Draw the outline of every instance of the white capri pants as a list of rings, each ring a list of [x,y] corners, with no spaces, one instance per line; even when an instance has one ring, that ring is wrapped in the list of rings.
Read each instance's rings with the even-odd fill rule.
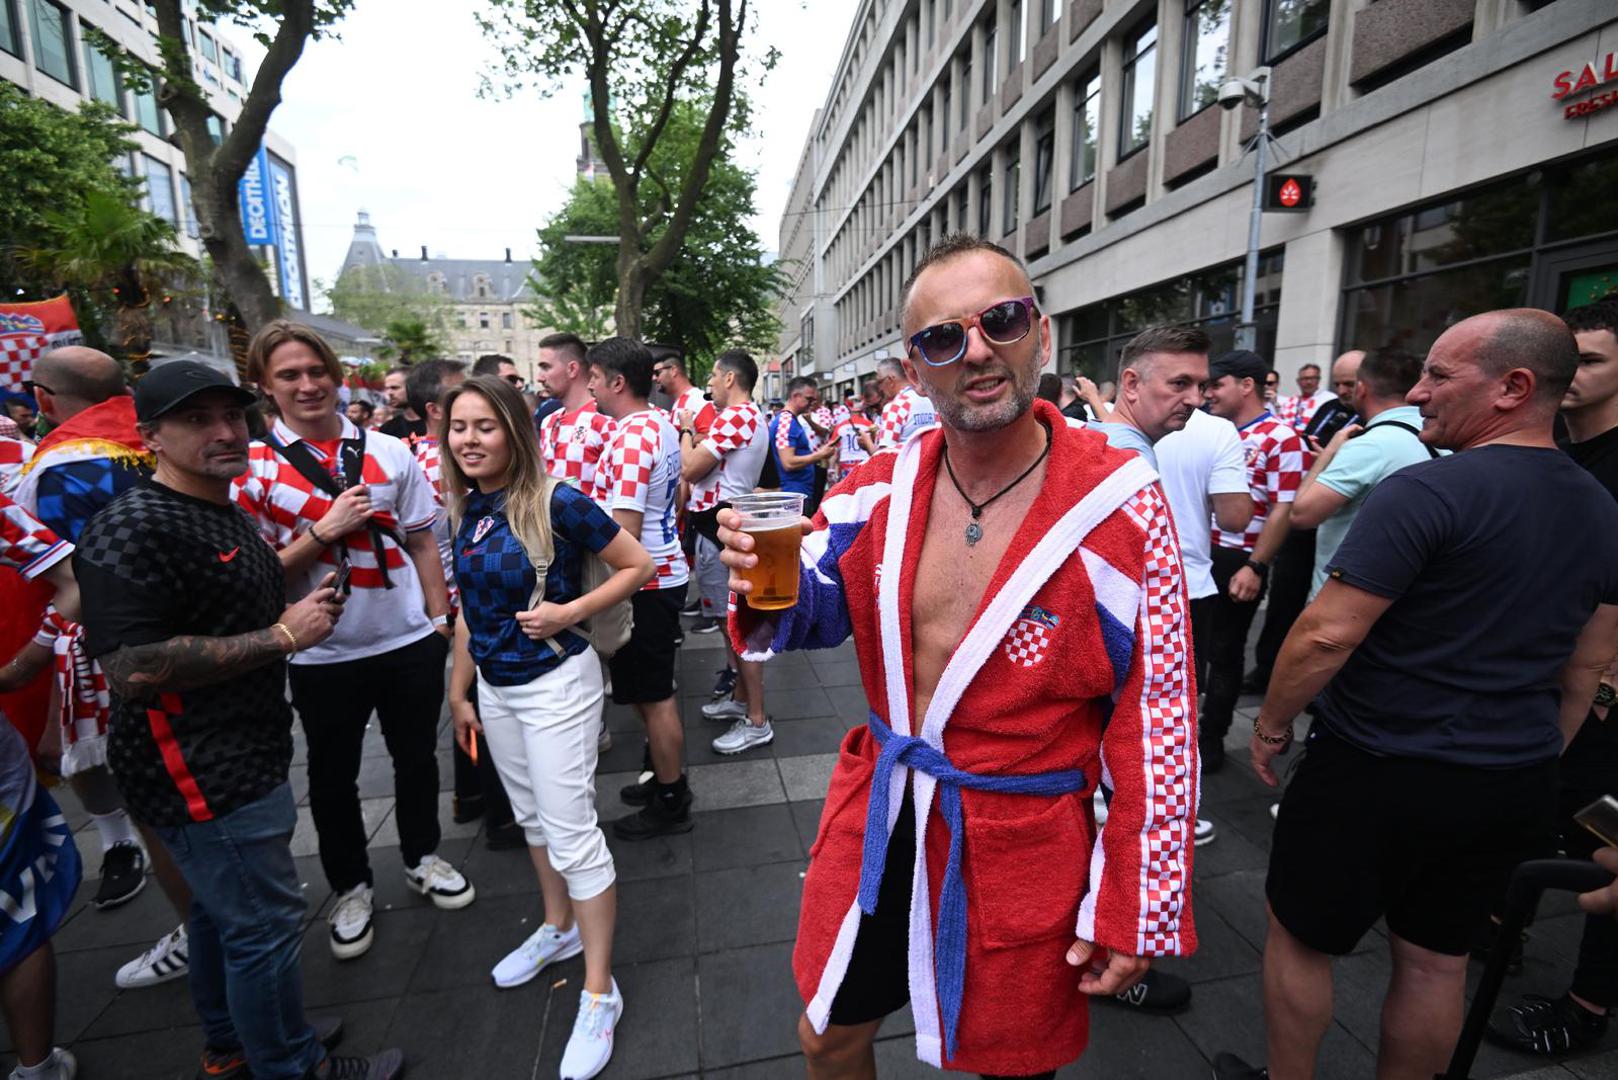
[[[570,899],[587,901],[615,883],[615,866],[596,816],[594,783],[604,698],[601,665],[594,650],[586,650],[523,686],[492,686],[478,679],[478,705],[485,738],[518,822],[531,846],[547,848],[551,865],[566,880]]]

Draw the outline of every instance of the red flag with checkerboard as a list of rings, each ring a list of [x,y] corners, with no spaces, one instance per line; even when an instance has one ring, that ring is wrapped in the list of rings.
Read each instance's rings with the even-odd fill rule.
[[[84,338],[66,294],[44,301],[20,303],[0,303],[0,390],[20,390],[24,381],[30,378],[34,361],[46,352],[59,347],[84,343]]]

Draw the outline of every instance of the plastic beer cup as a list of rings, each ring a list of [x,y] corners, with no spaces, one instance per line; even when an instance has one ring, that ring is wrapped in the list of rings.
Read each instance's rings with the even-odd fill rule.
[[[752,609],[770,611],[793,607],[798,602],[799,582],[799,554],[802,536],[801,523],[804,495],[791,493],[772,492],[737,496],[731,500],[731,506],[741,517],[740,529],[753,537],[757,564],[754,568],[738,571],[739,577],[751,583],[753,590],[744,597],[746,602]]]

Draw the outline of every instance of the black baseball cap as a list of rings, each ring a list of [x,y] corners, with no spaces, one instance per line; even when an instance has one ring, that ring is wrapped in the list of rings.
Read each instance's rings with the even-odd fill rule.
[[[1235,350],[1224,354],[1211,361],[1209,369],[1209,379],[1214,382],[1227,375],[1239,378],[1253,378],[1261,387],[1271,366],[1257,354],[1249,350]]]
[[[253,393],[235,384],[223,373],[201,362],[190,360],[176,360],[156,366],[136,384],[134,392],[135,408],[139,422],[150,423],[200,393],[211,390],[225,390],[242,406],[249,406],[257,400]]]

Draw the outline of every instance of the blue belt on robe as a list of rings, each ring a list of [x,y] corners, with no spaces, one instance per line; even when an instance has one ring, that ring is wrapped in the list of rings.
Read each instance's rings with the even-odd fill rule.
[[[1085,785],[1084,773],[1078,769],[1019,775],[974,774],[955,768],[944,754],[917,736],[898,736],[872,711],[867,726],[881,747],[871,782],[858,895],[860,910],[868,916],[875,913],[889,842],[888,824],[890,779],[895,766],[903,765],[930,775],[938,782],[940,810],[950,834],[948,857],[941,888],[938,924],[934,945],[935,976],[948,1057],[955,1057],[957,1029],[964,989],[967,940],[967,900],[961,870],[964,835],[960,788],[1006,793],[1052,796],[1082,791]]]

